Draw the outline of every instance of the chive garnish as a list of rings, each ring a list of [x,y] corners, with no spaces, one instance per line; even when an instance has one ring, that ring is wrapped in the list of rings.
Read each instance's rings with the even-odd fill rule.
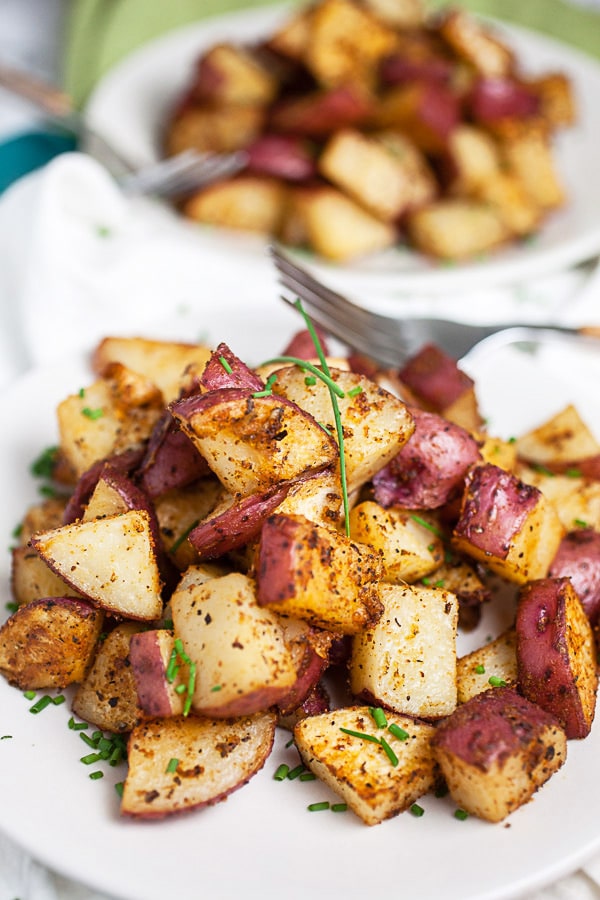
[[[32,475],[36,477],[45,478],[52,478],[58,450],[58,446],[50,446],[44,450],[36,460],[31,464],[30,469]]]
[[[101,754],[97,753],[92,753],[84,756],[80,758],[80,762],[85,765],[89,765],[94,763],[100,761],[102,758]]]
[[[339,812],[343,812],[347,811],[348,807],[346,803],[340,802],[342,803],[336,803],[331,805],[331,811],[334,812],[338,813]]]
[[[104,773],[101,771],[95,771],[91,773],[90,772],[89,778],[92,780],[96,780],[100,779],[104,777]]]
[[[274,780],[281,781],[285,780],[290,770],[288,765],[283,763],[284,764],[280,764],[274,774]]]
[[[93,421],[98,419],[102,417],[104,413],[102,408],[97,408],[83,407],[81,411],[84,416]]]
[[[385,728],[387,725],[387,719],[385,714],[382,708],[378,707],[370,707],[369,711],[376,724],[378,728]]]
[[[36,692],[32,690],[29,690],[24,692],[24,696],[27,700],[31,700],[35,698],[36,694]]]
[[[172,554],[176,553],[179,548],[187,538],[193,529],[198,525],[200,520],[196,518],[191,524],[177,539],[168,550],[169,553]]]
[[[409,733],[400,726],[395,723],[393,723],[388,726],[388,730],[393,736],[402,741],[408,740]]]
[[[416,803],[413,803],[410,808],[411,814],[416,817],[422,817],[425,811],[423,807]]]
[[[475,672],[478,674],[484,674],[485,672],[485,666],[481,664],[480,664],[475,667]]]
[[[490,676],[488,682],[491,686],[495,687],[499,687],[506,686],[507,682],[499,676]]]
[[[350,736],[355,737],[375,743],[380,744],[380,739],[374,735],[342,727],[339,729],[344,733]]]
[[[171,758],[168,763],[166,769],[166,773],[175,773],[179,764],[179,758]]]
[[[36,714],[40,712],[53,703],[53,698],[48,695],[44,695],[38,700],[36,702],[29,710],[32,714]]]
[[[361,385],[356,385],[355,387],[351,389],[347,392],[347,396],[353,398],[363,392],[363,389]]]
[[[299,776],[299,780],[303,782],[316,780],[316,777],[313,772],[306,771],[308,772],[304,772]]]
[[[469,815],[468,812],[461,808],[457,808],[454,812],[454,817],[459,820],[463,821],[467,819]]]
[[[306,771],[305,766],[301,764],[287,772],[287,776],[288,780],[294,780],[299,777],[302,773]]]
[[[307,808],[309,812],[326,810],[330,808],[330,803],[327,801],[321,801],[310,804]]]
[[[317,383],[317,379],[313,376],[306,376],[304,380],[306,386],[308,387],[313,386]]]
[[[231,374],[233,370],[231,366],[227,360],[224,356],[220,356],[219,361],[224,369],[228,374]]]
[[[6,610],[12,613],[16,612],[18,610],[19,606],[17,603],[13,602],[7,602],[5,605]]]
[[[444,535],[436,526],[422,517],[416,514],[411,514],[410,517],[416,522],[430,531],[438,537],[443,539]]]
[[[396,754],[393,749],[389,744],[384,737],[381,737],[379,741],[383,749],[391,763],[395,767],[399,764],[399,760]]]
[[[575,519],[574,521],[574,525],[580,528],[588,528],[590,524],[583,520],[579,519]]]
[[[271,396],[273,393],[273,385],[277,379],[277,374],[273,372],[268,378],[266,382],[263,390],[256,392],[252,394],[253,398],[258,398],[266,396]]]
[[[123,796],[124,784],[123,782],[119,782],[115,784],[115,790],[120,798]]]

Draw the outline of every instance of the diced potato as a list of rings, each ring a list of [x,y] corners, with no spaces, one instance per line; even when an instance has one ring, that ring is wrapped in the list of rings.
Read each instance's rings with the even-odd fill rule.
[[[509,172],[513,173],[519,180],[534,203],[544,210],[549,210],[562,206],[565,201],[565,190],[559,176],[547,135],[541,129],[531,128],[503,142],[502,155]]]
[[[118,362],[130,370],[138,373],[154,383],[160,390],[166,403],[178,396],[185,369],[192,363],[203,369],[210,356],[210,351],[207,347],[196,344],[145,339],[146,338],[108,336],[101,340],[95,348],[92,359],[92,365],[98,376],[103,376],[111,363]]]
[[[192,709],[199,714],[220,717],[247,715],[271,707],[287,694],[296,681],[296,669],[284,640],[282,627],[275,613],[258,605],[253,580],[237,572],[218,578],[213,578],[200,585],[191,585],[184,590],[178,589],[171,598],[174,633],[182,641],[187,655],[196,665],[196,678],[192,702]]]
[[[520,584],[530,580],[546,576],[564,533],[564,529],[554,508],[539,490],[521,481],[510,473],[496,466],[486,464],[473,468],[468,477],[460,515],[453,532],[453,543],[458,550],[479,561],[508,580]]]
[[[379,101],[369,119],[370,130],[397,130],[406,135],[421,152],[435,156],[447,152],[449,139],[460,120],[459,115],[460,111],[456,94],[442,82],[431,79],[413,79],[389,88],[379,95]]]
[[[580,461],[600,455],[600,444],[573,404],[569,404],[548,420],[518,438],[516,445],[518,456],[527,463],[551,468],[555,471],[560,467],[566,467],[576,470]]]
[[[480,451],[483,462],[489,463],[512,472],[515,468],[517,460],[516,439],[511,439],[505,440],[485,433],[477,432],[474,435],[479,443]]]
[[[449,260],[465,258],[488,252],[506,242],[510,237],[510,231],[497,213],[482,202],[471,199],[450,198],[436,201],[409,214],[407,226],[411,238],[417,248],[426,254]]]
[[[54,496],[28,508],[19,527],[18,540],[20,546],[26,547],[32,535],[37,532],[57,527],[63,524],[63,518],[67,502],[67,498],[63,496]]]
[[[378,619],[382,609],[376,585],[383,575],[383,565],[380,556],[366,545],[354,542],[345,537],[299,516],[275,514],[269,517],[263,525],[257,562],[258,598],[260,605],[283,615],[302,619],[317,627],[341,634],[355,634]]]
[[[517,466],[516,473],[521,480],[538,488],[555,510],[564,529],[568,532],[578,528],[592,527],[600,531],[600,482],[587,480],[573,475],[550,474],[525,466]]]
[[[350,687],[354,695],[379,704],[402,714],[434,719],[449,715],[455,708],[457,700],[456,677],[456,637],[458,613],[458,599],[447,590],[422,587],[381,584],[379,593],[384,606],[384,611],[377,623],[354,637],[350,665]]]
[[[80,718],[102,730],[117,734],[130,731],[137,723],[141,715],[134,678],[129,655],[131,637],[139,631],[140,625],[133,623],[121,623],[114,628],[99,645],[93,664],[83,680],[78,686],[72,702],[72,710]]]
[[[506,687],[480,693],[461,706],[437,728],[432,740],[435,755],[454,801],[467,812],[491,822],[499,822],[532,798],[534,794],[565,762],[567,750],[566,737],[556,719],[520,695],[513,689]]]
[[[460,125],[453,130],[449,138],[449,152],[455,172],[451,182],[452,193],[463,194],[471,194],[481,186],[489,179],[494,178],[500,170],[500,159],[498,147],[492,136],[482,129],[467,123]]]
[[[512,233],[517,236],[524,236],[532,233],[540,225],[542,213],[540,208],[530,195],[523,183],[516,175],[504,172],[499,172],[482,182],[475,191],[476,196],[487,204],[497,213],[501,220]]]
[[[222,42],[211,46],[203,54],[198,64],[195,86],[195,96],[202,100],[224,105],[266,105],[274,100],[278,87],[277,79],[273,75],[248,48],[228,42]]]
[[[352,508],[350,515],[350,529],[353,540],[365,544],[382,553],[385,570],[384,579],[392,583],[414,582],[430,574],[438,568],[444,557],[444,550],[442,540],[421,524],[408,511],[395,508],[386,509],[372,501],[365,501]]]
[[[516,633],[513,626],[505,631],[492,641],[462,657],[457,660],[457,680],[458,702],[463,703],[483,691],[492,689],[502,683],[514,687],[517,683]]]
[[[290,193],[287,220],[282,227],[282,234],[291,241],[294,235],[301,235],[294,242],[307,243],[318,253],[328,259],[340,262],[352,260],[393,246],[397,240],[397,230],[393,225],[381,221],[337,189],[325,184],[309,188],[296,188]]]
[[[19,605],[23,605],[37,599],[66,596],[82,596],[79,592],[68,586],[62,578],[51,570],[35,551],[28,547],[15,547],[12,552],[11,581],[11,589],[15,602]]]
[[[183,209],[185,214],[191,219],[200,223],[233,229],[246,230],[270,234],[277,232],[280,227],[285,210],[286,196],[286,187],[279,181],[271,177],[247,174],[216,182],[203,189],[185,201]]]
[[[437,774],[430,743],[434,730],[432,725],[386,711],[387,729],[378,728],[366,706],[349,707],[302,719],[294,728],[294,740],[305,764],[327,785],[368,825],[375,825],[406,810],[421,796],[433,788]],[[384,739],[399,762],[396,766],[380,744]],[[367,733],[378,739],[378,743],[347,732]],[[403,738],[398,738],[389,729],[398,729]]]
[[[272,749],[276,724],[276,714],[268,712],[228,720],[213,720],[199,716],[145,720],[132,731],[128,745],[128,772],[125,780],[121,803],[122,815],[145,819],[160,818],[168,815],[217,803],[248,782],[264,765]]]
[[[30,543],[50,568],[57,573],[71,586],[105,610],[131,619],[152,620],[158,617],[162,610],[161,584],[148,513],[142,510],[131,510],[122,514],[85,522],[79,522],[35,535]]]
[[[197,560],[197,553],[188,540],[190,530],[213,511],[222,494],[222,487],[216,479],[202,479],[201,481],[182,489],[170,491],[155,500],[155,508],[163,544],[170,558],[181,572]]]
[[[348,490],[353,492],[363,485],[383,466],[393,458],[409,439],[414,429],[413,418],[403,402],[365,377],[355,373],[331,369],[331,376],[344,393],[337,401],[343,428],[345,465]],[[296,366],[279,369],[275,389],[278,394],[299,405],[317,421],[324,425],[332,435],[337,435],[332,402],[328,386],[318,377],[313,384],[306,385],[306,373]]]
[[[417,29],[424,24],[425,14],[424,4],[420,0],[364,0],[364,4],[379,20],[400,31]]]
[[[175,155],[190,149],[202,152],[227,152],[239,150],[245,147],[260,134],[265,121],[265,112],[263,105],[238,104],[225,106],[205,104],[197,104],[187,108],[177,115],[166,131],[165,150],[167,156]]]
[[[0,628],[0,673],[12,684],[22,690],[61,688],[82,680],[91,664],[96,644],[103,625],[103,614],[84,600],[65,596],[48,599],[39,599],[19,608]]]
[[[175,640],[172,631],[165,629],[154,629],[139,632],[131,637],[129,652],[132,676],[135,686],[137,702],[147,716],[168,717],[182,714],[187,700],[187,688],[190,677],[189,666],[176,657]],[[174,653],[176,661],[175,667],[170,663]]]
[[[514,53],[493,34],[492,29],[479,22],[469,11],[453,8],[444,17],[439,28],[441,35],[459,56],[472,65],[481,74],[490,77],[500,77],[510,74],[515,64]]]
[[[540,99],[542,115],[552,128],[559,128],[572,125],[576,122],[578,113],[576,101],[570,81],[563,72],[552,72],[529,80],[528,85]]]

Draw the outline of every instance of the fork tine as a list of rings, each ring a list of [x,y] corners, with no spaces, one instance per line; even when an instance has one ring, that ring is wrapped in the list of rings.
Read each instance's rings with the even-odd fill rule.
[[[246,164],[247,158],[244,152],[225,154],[199,154],[195,151],[190,150],[123,177],[120,181],[121,187],[129,194],[152,194],[163,197],[172,197],[189,193],[238,171]]]

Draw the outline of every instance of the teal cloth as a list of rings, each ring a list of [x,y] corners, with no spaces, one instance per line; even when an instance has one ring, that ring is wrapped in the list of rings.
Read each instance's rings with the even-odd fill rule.
[[[2,192],[19,178],[41,167],[58,154],[74,150],[76,146],[76,142],[74,138],[68,135],[38,131],[33,131],[20,134],[0,144],[0,192]]]

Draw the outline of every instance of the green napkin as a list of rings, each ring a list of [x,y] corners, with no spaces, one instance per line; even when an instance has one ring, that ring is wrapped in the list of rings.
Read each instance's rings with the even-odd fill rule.
[[[267,5],[268,0],[159,0],[73,0],[68,18],[64,62],[64,86],[77,105],[82,105],[97,82],[107,71],[137,47],[169,30],[209,17],[240,9]],[[557,38],[599,58],[600,54],[600,13],[566,0],[461,0],[460,4],[475,11],[519,24]],[[432,0],[435,6],[446,5],[445,0]]]

